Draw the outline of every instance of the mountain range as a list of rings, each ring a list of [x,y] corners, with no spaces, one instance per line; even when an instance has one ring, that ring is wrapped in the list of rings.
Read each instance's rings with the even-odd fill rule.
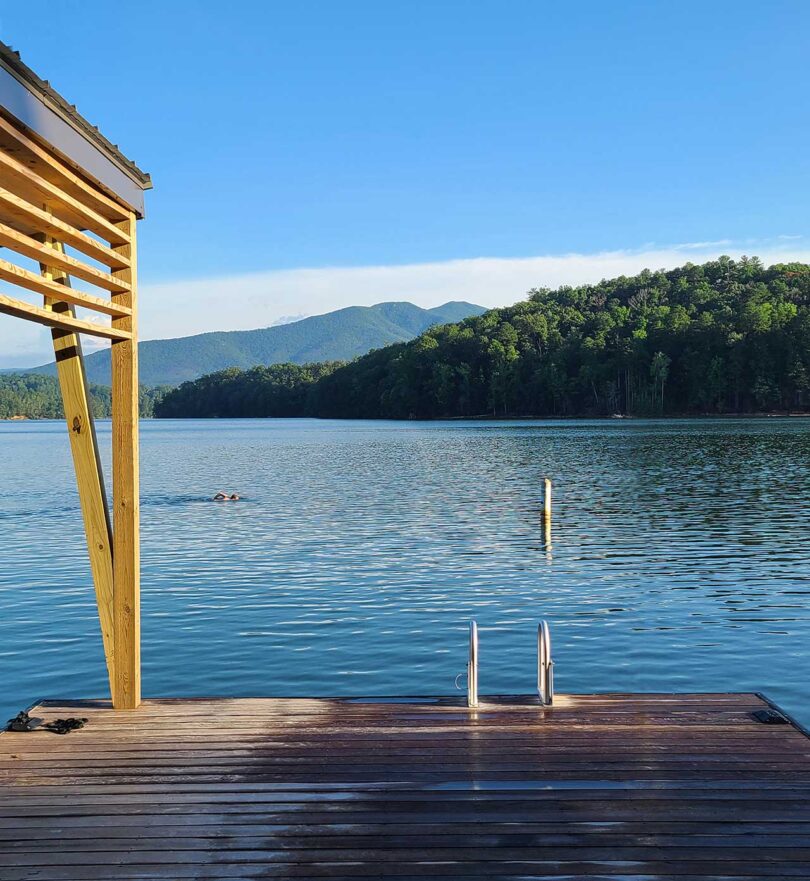
[[[142,341],[139,345],[140,382],[145,386],[176,385],[231,366],[243,368],[281,363],[301,364],[324,361],[348,360],[389,344],[411,340],[433,325],[456,322],[486,312],[483,307],[464,302],[450,302],[427,310],[407,302],[387,302],[368,307],[350,307],[284,324],[255,330],[212,332],[172,339]],[[110,385],[110,355],[108,349],[86,355],[85,363],[88,381],[103,385]],[[55,363],[15,372],[55,374]]]

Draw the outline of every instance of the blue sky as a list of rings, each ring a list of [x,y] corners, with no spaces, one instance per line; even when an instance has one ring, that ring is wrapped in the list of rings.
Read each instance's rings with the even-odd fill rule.
[[[179,2],[115,4],[93,0],[49,0],[43,11],[5,0],[0,5],[0,36],[154,178],[147,219],[140,227],[141,281],[144,287],[144,336],[176,335],[181,308],[206,291],[234,292],[229,317],[208,306],[187,331],[219,326],[260,326],[287,314],[308,314],[347,304],[410,297],[428,304],[467,295],[488,305],[516,301],[529,285],[599,278],[599,254],[632,254],[642,263],[664,253],[677,263],[684,244],[708,243],[692,253],[806,251],[808,239],[810,2],[791,2],[557,2],[417,0],[381,2]],[[412,267],[460,268],[460,274],[440,285],[428,269],[417,280]],[[567,255],[566,274],[558,276],[528,258],[561,259]],[[29,356],[18,336],[4,363]],[[362,267],[386,268],[386,273],[357,278]]]

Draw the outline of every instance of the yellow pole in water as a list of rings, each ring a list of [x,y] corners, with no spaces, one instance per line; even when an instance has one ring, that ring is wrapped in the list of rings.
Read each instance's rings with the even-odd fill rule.
[[[552,502],[551,498],[552,488],[552,483],[550,479],[546,477],[544,480],[544,493],[543,514],[543,518],[548,521],[550,521],[552,512]]]

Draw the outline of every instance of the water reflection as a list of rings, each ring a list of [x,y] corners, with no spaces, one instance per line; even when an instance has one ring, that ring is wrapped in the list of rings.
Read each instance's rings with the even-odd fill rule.
[[[558,690],[764,690],[809,723],[810,575],[806,547],[810,493],[810,422],[765,420],[484,423],[375,423],[279,421],[145,423],[142,431],[144,678],[148,694],[451,694],[455,674],[465,664],[467,621],[474,616],[481,626],[480,692],[534,691],[534,632],[540,616],[553,622]],[[104,693],[104,666],[66,438],[60,423],[0,424],[0,704],[6,713],[46,695],[92,696]],[[247,497],[235,506],[207,501],[220,484],[238,488]],[[554,522],[542,522],[542,480],[554,476]],[[99,428],[108,462],[109,425]]]

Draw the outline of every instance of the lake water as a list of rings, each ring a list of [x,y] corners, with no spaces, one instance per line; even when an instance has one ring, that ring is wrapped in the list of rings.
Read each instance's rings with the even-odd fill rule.
[[[480,622],[480,692],[530,693],[535,687],[535,628],[540,617],[551,621],[558,691],[685,691],[762,690],[810,725],[810,419],[394,423],[302,420],[160,421],[142,423],[142,545],[143,683],[146,696],[449,694],[466,661],[468,620]],[[59,422],[0,424],[0,721],[38,698],[106,696],[106,676],[66,430]],[[541,519],[542,477],[554,478],[555,506],[551,545],[545,542]],[[218,489],[243,493],[237,504],[207,501]],[[98,430],[109,474],[109,424],[101,422]]]

